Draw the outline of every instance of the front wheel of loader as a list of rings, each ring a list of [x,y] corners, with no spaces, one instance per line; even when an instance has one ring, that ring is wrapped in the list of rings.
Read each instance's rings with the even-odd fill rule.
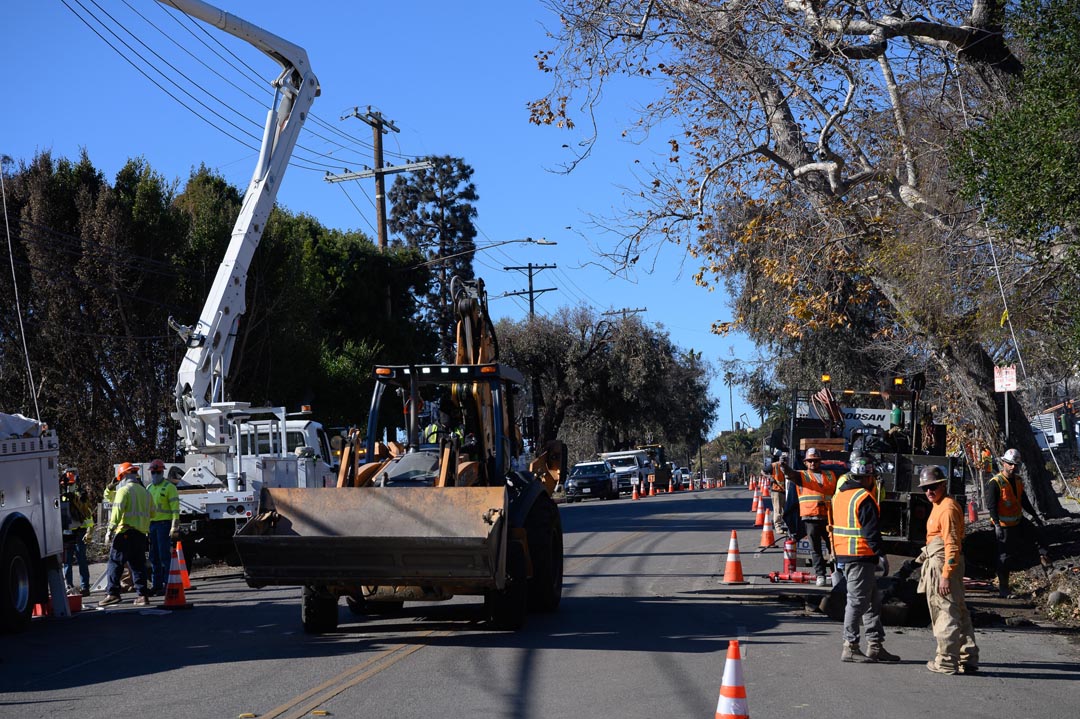
[[[490,620],[497,630],[515,631],[523,627],[526,619],[528,604],[528,584],[524,549],[519,542],[511,542],[507,548],[506,568],[507,574],[507,585],[502,591],[491,591],[485,594],[485,609]]]
[[[327,633],[336,630],[338,623],[338,602],[336,597],[329,595],[315,587],[305,586],[302,591],[301,617],[304,631],[311,634]]]
[[[525,526],[529,547],[529,554],[532,561],[533,575],[528,584],[528,600],[530,609],[539,612],[553,612],[557,609],[561,600],[563,580],[563,535],[557,505],[546,496],[541,496],[536,502],[526,517]]]

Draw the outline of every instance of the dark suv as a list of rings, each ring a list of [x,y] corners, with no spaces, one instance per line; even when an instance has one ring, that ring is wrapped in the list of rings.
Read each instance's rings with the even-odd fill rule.
[[[566,482],[566,502],[571,503],[588,498],[617,499],[619,495],[619,491],[616,472],[610,463],[604,459],[576,464],[572,469]]]

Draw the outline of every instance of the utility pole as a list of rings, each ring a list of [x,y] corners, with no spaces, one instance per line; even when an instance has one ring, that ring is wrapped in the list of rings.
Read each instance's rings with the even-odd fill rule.
[[[374,159],[374,169],[360,172],[348,172],[338,175],[327,174],[326,181],[332,183],[375,177],[376,184],[377,240],[379,250],[384,253],[387,248],[387,228],[385,182],[385,175],[422,169],[432,168],[431,162],[421,162],[389,167],[384,166],[383,145],[383,135],[390,131],[399,132],[398,128],[391,121],[384,118],[379,111],[368,106],[365,113],[361,114],[358,107],[354,107],[351,113],[341,117],[342,120],[351,117],[358,118],[373,128]]]
[[[621,315],[621,316],[624,321],[628,315],[643,313],[647,311],[647,308],[638,308],[636,309],[625,308],[617,310],[612,310],[600,313],[605,316]]]
[[[528,276],[528,291],[507,292],[505,296],[518,296],[527,294],[529,298],[529,318],[531,323],[535,316],[535,296],[544,292],[557,290],[557,288],[534,289],[533,277],[535,273],[547,269],[556,269],[557,265],[534,265],[530,262],[525,266],[503,267],[507,271],[526,271]],[[540,437],[540,422],[537,401],[540,389],[538,380],[534,375],[531,382],[532,400],[533,428],[533,450],[534,454],[539,451],[538,444]]]

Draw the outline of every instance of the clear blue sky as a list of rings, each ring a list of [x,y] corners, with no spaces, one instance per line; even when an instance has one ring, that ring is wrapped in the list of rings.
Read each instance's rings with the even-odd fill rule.
[[[477,252],[474,265],[493,296],[527,288],[526,275],[502,268],[530,263],[558,265],[535,275],[535,288],[558,287],[537,297],[536,312],[546,314],[564,305],[588,304],[597,310],[648,308],[640,317],[667,329],[678,346],[702,351],[706,359],[754,359],[754,348],[743,338],[710,335],[710,323],[731,318],[722,290],[710,293],[691,282],[696,265],[675,245],[662,250],[652,272],[617,279],[599,267],[595,247],[612,247],[615,240],[590,231],[588,215],[610,215],[625,204],[624,188],[635,188],[635,159],[645,164],[663,158],[663,137],[653,136],[652,148],[620,137],[655,87],[625,83],[608,94],[599,119],[601,136],[592,156],[569,176],[553,172],[588,130],[568,132],[529,124],[526,103],[546,93],[549,79],[537,70],[534,53],[552,46],[543,29],[558,22],[535,0],[479,0],[457,3],[433,0],[285,2],[281,0],[219,0],[211,3],[305,48],[323,90],[307,123],[300,142],[307,167],[290,167],[277,200],[293,212],[307,212],[329,227],[363,230],[374,237],[373,180],[331,186],[323,174],[372,165],[370,128],[357,119],[339,119],[355,106],[377,108],[401,130],[385,137],[386,161],[399,164],[426,154],[459,156],[474,168],[478,194],[479,246],[527,236],[558,242],[555,248],[515,243]],[[150,0],[11,0],[0,5],[11,91],[0,119],[0,153],[28,162],[38,150],[73,159],[84,146],[94,164],[111,179],[128,158],[142,156],[167,178],[182,181],[203,162],[242,189],[247,186],[257,153],[225,132],[256,148],[269,96],[279,66],[244,43],[210,26],[194,27],[190,21]],[[745,414],[756,425],[755,413],[735,392],[733,412],[721,377],[710,388],[722,404],[714,434]],[[529,310],[525,298],[505,297],[491,301],[494,317],[524,318]],[[119,55],[118,49],[178,99],[169,96]],[[115,50],[84,23],[80,16],[106,37]],[[342,138],[329,125],[361,142]]]

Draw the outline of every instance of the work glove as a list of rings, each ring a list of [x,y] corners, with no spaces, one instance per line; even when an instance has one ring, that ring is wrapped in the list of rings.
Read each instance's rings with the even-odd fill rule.
[[[998,541],[1005,541],[1005,528],[999,525],[995,525],[995,535]]]
[[[178,521],[173,521],[171,527],[169,536],[172,541],[176,541],[180,540],[181,536],[179,525]]]
[[[882,572],[884,576],[889,576],[889,563],[887,558],[884,554],[878,557],[878,561],[877,566]]]
[[[114,531],[110,528],[105,534],[104,543],[107,548],[111,548],[114,536]]]

